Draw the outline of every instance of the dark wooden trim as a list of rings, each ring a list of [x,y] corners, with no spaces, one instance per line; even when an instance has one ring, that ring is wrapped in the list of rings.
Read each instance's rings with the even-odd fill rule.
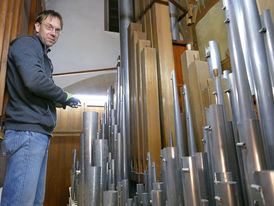
[[[78,71],[72,72],[60,73],[56,73],[52,75],[54,76],[61,76],[68,75],[77,74],[90,73],[94,72],[109,71],[113,71],[118,69],[115,67],[113,68],[108,68],[100,69],[88,70]]]

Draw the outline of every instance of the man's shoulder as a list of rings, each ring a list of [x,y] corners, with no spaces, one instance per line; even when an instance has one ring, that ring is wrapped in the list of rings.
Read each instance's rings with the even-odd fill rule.
[[[36,37],[35,39],[35,36],[22,36],[20,37],[19,37],[13,40],[10,44],[10,46],[25,46],[23,45],[30,46],[39,45],[39,41]]]

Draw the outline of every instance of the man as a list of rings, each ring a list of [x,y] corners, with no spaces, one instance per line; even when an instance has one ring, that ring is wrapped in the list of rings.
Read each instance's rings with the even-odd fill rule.
[[[5,135],[2,144],[2,151],[8,155],[7,168],[2,194],[1,206],[43,206],[45,187],[46,169],[49,141],[56,124],[56,104],[64,108],[67,106],[76,107],[80,101],[54,84],[52,77],[53,67],[50,60],[47,55],[50,50],[49,48],[55,44],[59,37],[63,25],[61,15],[53,10],[47,10],[40,13],[35,20],[35,36],[27,36],[18,38],[11,43],[8,56],[8,66],[6,80],[7,89],[10,95],[9,101],[6,108],[6,118],[4,122]]]

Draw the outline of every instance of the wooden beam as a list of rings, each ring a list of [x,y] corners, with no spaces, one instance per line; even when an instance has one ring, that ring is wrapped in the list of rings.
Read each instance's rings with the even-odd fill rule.
[[[148,40],[139,40],[137,43],[136,49],[137,59],[137,84],[139,95],[135,97],[137,97],[136,101],[138,101],[139,105],[139,115],[140,136],[141,152],[141,158],[143,166],[143,167],[146,171],[147,166],[147,162],[146,157],[147,157],[145,149],[145,143],[146,145],[145,138],[145,134],[144,115],[145,117],[144,111],[144,107],[143,100],[144,96],[143,92],[143,82],[142,65],[141,54],[143,49],[147,47],[151,47],[151,42]]]
[[[175,0],[168,0],[183,12],[186,14],[188,11],[188,9],[182,5],[179,1]]]
[[[161,128],[162,144],[163,147],[168,146],[169,140],[169,135],[171,131],[175,138],[174,117],[174,112],[173,97],[171,76],[171,72],[174,68],[174,60],[172,43],[171,34],[170,24],[169,9],[168,5],[158,3],[154,3],[152,9],[152,19],[153,33],[155,41],[155,47],[157,51],[157,65],[159,89],[160,109]]]
[[[133,142],[136,144],[131,144],[131,159],[133,164],[133,168],[134,172],[140,172],[141,170],[139,166],[141,163],[138,157],[140,157],[139,152],[140,152],[139,147],[139,129],[138,118],[138,103],[136,106],[136,93],[138,93],[136,85],[136,80],[137,76],[136,72],[136,49],[137,41],[140,39],[144,39],[146,38],[146,34],[142,32],[142,24],[132,23],[129,26],[128,30],[129,54],[129,76],[130,82],[129,80],[130,88],[130,114],[131,112],[130,119],[130,134],[131,142]]]
[[[208,92],[208,88],[207,81],[210,76],[209,75],[208,63],[205,61],[194,60],[189,66],[188,69],[188,79],[189,84],[186,86],[188,86],[189,96],[191,108],[194,131],[194,134],[196,141],[197,148],[199,152],[203,151],[202,137],[203,139],[203,131],[202,127],[207,125],[206,121],[205,108],[209,107]]]
[[[88,70],[76,71],[72,72],[56,73],[52,75],[55,76],[59,76],[72,75],[79,74],[90,73],[95,72],[110,71],[114,71],[118,69],[115,67],[112,68],[106,68],[100,69]]]
[[[152,48],[144,48],[141,55],[142,67],[142,75],[143,95],[143,99],[144,125],[145,149],[145,153],[150,152],[151,154],[151,160],[156,163],[157,175],[158,179],[160,179],[161,158],[160,159],[161,143],[160,116],[159,106],[158,83],[157,67],[156,56],[156,49]]]

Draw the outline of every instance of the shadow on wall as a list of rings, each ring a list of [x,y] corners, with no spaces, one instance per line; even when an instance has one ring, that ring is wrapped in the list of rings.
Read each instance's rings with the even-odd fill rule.
[[[64,90],[69,92],[73,94],[80,94],[99,95],[106,95],[107,90],[110,86],[115,87],[117,79],[117,73],[115,72],[116,73],[111,73],[100,75],[90,78],[80,81],[69,86],[64,88]]]

